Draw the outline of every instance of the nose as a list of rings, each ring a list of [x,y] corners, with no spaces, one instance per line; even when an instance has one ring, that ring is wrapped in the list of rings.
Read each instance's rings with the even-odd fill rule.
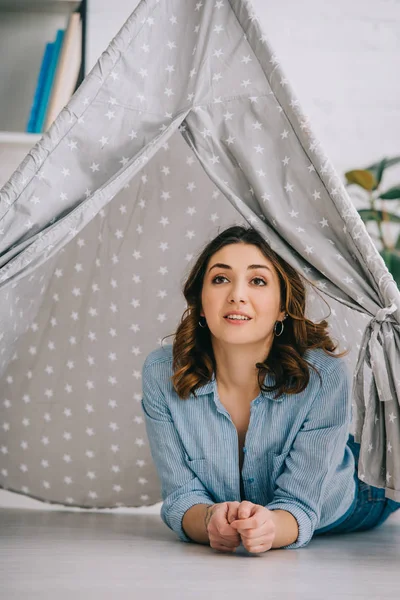
[[[229,302],[232,303],[246,302],[246,294],[244,290],[244,285],[246,284],[242,284],[239,282],[235,284],[234,284],[231,289],[229,295]]]

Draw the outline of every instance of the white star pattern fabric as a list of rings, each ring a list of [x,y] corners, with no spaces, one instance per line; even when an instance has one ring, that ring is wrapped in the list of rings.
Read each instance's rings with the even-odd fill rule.
[[[234,224],[250,224],[259,230],[275,251],[317,286],[319,295],[309,286],[307,316],[318,321],[326,317],[340,350],[350,349],[347,359],[354,371],[353,434],[361,446],[358,476],[368,484],[386,488],[386,496],[400,502],[400,446],[399,423],[400,373],[400,293],[338,177],[319,145],[249,4],[238,0],[152,0],[142,1],[51,127],[27,156],[0,192],[0,487],[48,501],[83,507],[142,506],[161,501],[160,483],[151,458],[141,407],[141,369],[145,356],[175,330],[186,307],[181,286],[202,247],[223,229]]]

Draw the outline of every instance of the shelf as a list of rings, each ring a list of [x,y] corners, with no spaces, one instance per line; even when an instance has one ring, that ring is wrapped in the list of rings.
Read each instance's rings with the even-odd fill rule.
[[[86,27],[87,0],[0,0],[0,156],[0,190],[9,179],[33,147],[42,139],[43,133],[33,134],[26,131],[46,43],[54,41],[57,30],[66,28],[70,13],[77,11],[81,14],[83,26],[82,41],[83,52],[81,70],[78,79],[78,85],[84,79],[85,71]]]
[[[58,29],[66,29],[69,16],[77,7],[81,13],[83,26],[82,41],[82,64],[78,79],[78,86],[83,80],[85,73],[85,53],[86,35],[85,31],[86,13],[86,0],[0,0],[0,129],[1,143],[26,144],[30,143],[28,137],[9,137],[8,132],[25,132],[29,117],[46,44],[54,40]],[[6,132],[6,139],[2,132]]]
[[[0,131],[0,145],[13,145],[28,146],[32,147],[41,138],[43,134],[33,134],[21,132],[4,132]]]
[[[64,13],[67,11],[73,11],[81,5],[81,0],[0,0],[0,11],[8,11],[17,12],[21,11],[34,12],[59,13]]]

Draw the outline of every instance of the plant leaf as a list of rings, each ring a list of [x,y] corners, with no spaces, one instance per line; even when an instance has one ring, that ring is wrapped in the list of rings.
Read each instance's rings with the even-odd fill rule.
[[[387,168],[396,164],[400,163],[400,156],[399,156],[388,159],[382,159],[385,160],[385,168]],[[374,164],[366,168],[365,170],[373,171],[378,169],[382,161],[379,162]]]
[[[400,199],[400,186],[395,186],[378,196],[378,198],[386,200],[396,200]]]
[[[371,189],[376,190],[379,185],[381,181],[385,167],[387,166],[387,159],[385,158],[378,163],[367,169],[366,170],[372,173],[372,174],[375,178],[376,182],[375,186]]]
[[[364,222],[373,220],[377,221],[383,221],[383,211],[379,210],[365,209],[359,209],[358,212]],[[387,220],[396,223],[400,223],[400,216],[390,213],[386,213]]]
[[[368,170],[353,170],[345,173],[345,176],[349,184],[350,183],[356,184],[364,189],[370,191],[376,188],[377,184],[374,174]]]
[[[396,249],[391,250],[389,249],[383,249],[380,253],[385,262],[386,265],[389,271],[392,275],[397,285],[400,287],[400,250]]]
[[[381,182],[384,170],[396,164],[400,163],[400,156],[398,156],[390,159],[386,158],[386,157],[379,162],[371,165],[365,168],[365,170],[370,171],[375,177],[377,184],[373,189],[374,191],[378,187]]]

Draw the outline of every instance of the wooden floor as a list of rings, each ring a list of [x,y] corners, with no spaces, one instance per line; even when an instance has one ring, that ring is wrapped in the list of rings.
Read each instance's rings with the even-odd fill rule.
[[[354,600],[396,600],[400,593],[400,514],[395,512],[381,527],[371,531],[313,539],[306,548],[294,550],[272,550],[261,555],[248,554],[242,545],[233,555],[218,553],[209,547],[181,542],[163,523],[158,514],[141,514],[106,512],[72,512],[66,509],[54,511],[2,507],[0,511],[0,598],[6,600],[71,600],[187,600],[192,599],[267,600],[328,600],[342,598]]]

